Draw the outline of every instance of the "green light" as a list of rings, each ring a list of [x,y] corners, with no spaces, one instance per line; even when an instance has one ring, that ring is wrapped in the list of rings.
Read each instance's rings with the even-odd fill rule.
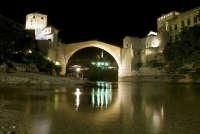
[[[105,66],[109,66],[109,63],[107,62],[105,62]]]
[[[101,64],[101,62],[97,62],[97,66],[100,66]]]

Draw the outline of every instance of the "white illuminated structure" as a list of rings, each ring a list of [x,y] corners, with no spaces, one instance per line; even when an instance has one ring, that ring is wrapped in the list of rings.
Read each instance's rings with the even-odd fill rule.
[[[159,47],[160,43],[160,41],[158,37],[154,37],[153,39],[152,37],[151,46],[151,47],[155,48]]]
[[[146,48],[156,48],[160,46],[160,40],[157,33],[152,31],[150,31],[147,37],[146,42]]]
[[[32,14],[28,14],[26,17],[26,29],[29,30],[33,30],[40,31],[44,29],[46,26],[47,28],[47,15],[42,14],[38,13],[30,13]]]
[[[57,33],[57,30],[54,28],[47,26],[47,15],[42,14],[38,13],[31,13],[26,16],[26,24],[25,29],[30,30],[34,30],[35,32],[35,39],[38,40],[47,40],[54,41],[54,38]]]

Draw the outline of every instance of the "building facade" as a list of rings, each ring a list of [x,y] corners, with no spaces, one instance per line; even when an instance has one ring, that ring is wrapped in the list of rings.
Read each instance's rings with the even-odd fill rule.
[[[192,9],[188,11],[180,13],[181,12],[173,11],[167,14],[163,15],[157,19],[157,27],[158,33],[160,33],[161,34],[166,32],[168,35],[169,40],[173,41],[179,38],[178,37],[178,36],[181,31],[186,28],[195,26],[196,25],[200,25],[200,7],[199,7]]]
[[[198,25],[200,25],[200,7],[198,7],[182,13],[175,11],[165,14],[158,18],[157,19],[157,33],[155,32],[150,31],[149,34],[142,38],[126,36],[123,40],[123,47],[126,48],[132,48],[131,52],[133,56],[133,60],[131,64],[132,68],[136,65],[136,64],[141,63],[144,65],[152,61],[158,61],[159,63],[163,63],[164,61],[163,51],[165,46],[166,46],[169,41],[175,41],[182,30],[191,27]]]
[[[57,37],[58,31],[57,29],[51,26],[48,26],[48,24],[47,15],[46,15],[39,13],[31,13],[27,15],[26,16],[26,22],[25,29],[28,30],[34,30],[35,32],[35,39],[38,40],[48,40],[53,41],[51,42],[57,41]]]
[[[132,67],[130,68],[134,68],[138,63],[142,63],[144,65],[154,60],[163,61],[161,60],[163,47],[162,48],[161,40],[159,36],[156,32],[150,31],[148,35],[142,38],[126,36],[123,40],[123,48],[131,48],[132,50],[133,60],[131,62]]]

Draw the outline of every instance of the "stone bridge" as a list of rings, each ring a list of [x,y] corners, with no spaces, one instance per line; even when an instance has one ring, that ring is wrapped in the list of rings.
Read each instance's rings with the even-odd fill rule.
[[[121,48],[114,45],[113,45],[99,41],[94,40],[92,41],[88,41],[76,43],[69,44],[65,44],[61,43],[53,44],[48,50],[48,58],[55,63],[59,63],[61,66],[61,70],[60,74],[63,75],[65,75],[66,71],[66,66],[68,63],[68,61],[73,54],[82,49],[89,47],[94,47],[102,49],[112,55],[118,65],[118,75],[119,77],[132,76],[134,71],[131,69],[131,65],[133,57],[133,49],[131,48]]]

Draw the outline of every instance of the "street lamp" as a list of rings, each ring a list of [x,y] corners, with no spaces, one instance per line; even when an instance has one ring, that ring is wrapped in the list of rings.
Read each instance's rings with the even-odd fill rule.
[[[82,68],[77,67],[79,68],[76,68],[76,72],[79,73],[81,69]]]

